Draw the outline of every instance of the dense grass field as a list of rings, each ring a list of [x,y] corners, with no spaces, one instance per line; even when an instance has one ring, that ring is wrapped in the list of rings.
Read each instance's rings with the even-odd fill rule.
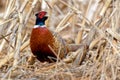
[[[120,80],[120,0],[0,0],[0,80]],[[29,64],[29,60],[31,55],[32,55],[29,44],[30,34],[35,22],[35,13],[39,12],[39,11],[43,10],[47,12],[49,17],[47,21],[46,20],[46,25],[50,30],[55,32],[58,34],[65,40],[67,44],[65,45],[71,45],[75,47],[78,45],[81,45],[77,50],[69,52],[67,56],[63,59],[57,62],[52,63],[48,63],[46,62],[42,63],[36,59],[35,58],[35,62],[34,59],[32,64]]]

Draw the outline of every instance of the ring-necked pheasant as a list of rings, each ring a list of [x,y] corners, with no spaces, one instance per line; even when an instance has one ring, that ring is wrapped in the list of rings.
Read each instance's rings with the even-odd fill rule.
[[[57,58],[60,58],[61,59],[65,57],[68,51],[68,49],[65,43],[61,37],[59,35],[52,32],[46,27],[45,22],[48,17],[46,16],[47,12],[43,11],[40,11],[40,12],[36,14],[36,21],[35,25],[32,30],[30,41],[30,47],[32,52],[37,59],[42,62],[46,61],[49,62],[56,61]]]

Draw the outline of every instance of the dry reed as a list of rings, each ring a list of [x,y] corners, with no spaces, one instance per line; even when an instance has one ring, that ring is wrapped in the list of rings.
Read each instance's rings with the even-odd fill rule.
[[[120,0],[6,0],[6,3],[4,0],[0,0],[0,7],[1,5],[0,12],[0,67],[0,79],[3,80],[34,80],[32,79],[39,80],[120,80],[120,35]],[[72,42],[67,45],[73,45],[75,49],[77,45],[81,45],[77,50],[69,52],[66,58],[55,63],[42,63],[37,60],[35,60],[34,65],[32,62],[32,65],[28,64],[28,58],[32,55],[29,46],[29,41],[31,30],[35,22],[35,18],[34,14],[37,12],[42,11],[40,10],[44,10],[48,12],[49,18],[46,23],[49,29],[59,34],[68,42],[71,38]]]

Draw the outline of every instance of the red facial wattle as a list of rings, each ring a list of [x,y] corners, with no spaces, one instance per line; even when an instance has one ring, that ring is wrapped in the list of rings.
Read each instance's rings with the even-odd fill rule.
[[[42,11],[38,13],[38,18],[42,19],[46,14],[48,12]]]

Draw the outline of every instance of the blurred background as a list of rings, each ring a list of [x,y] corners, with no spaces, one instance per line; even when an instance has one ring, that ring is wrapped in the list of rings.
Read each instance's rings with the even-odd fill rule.
[[[120,0],[0,0],[0,78],[4,80],[4,79],[13,80],[13,79],[17,80],[21,79],[28,80],[120,80],[120,24]],[[76,57],[72,62],[64,64],[62,64],[63,66],[58,65],[56,66],[57,63],[42,63],[36,60],[35,64],[31,66],[27,64],[27,59],[31,56],[31,52],[29,46],[29,40],[31,32],[32,29],[35,23],[35,13],[39,12],[39,11],[43,10],[47,12],[49,17],[47,21],[46,20],[46,25],[50,30],[55,32],[61,35],[61,36],[67,43],[68,44],[73,44],[77,45],[81,44],[87,46],[87,48],[82,49],[82,47],[79,53],[77,54],[81,56],[80,57]],[[73,52],[71,53],[76,53],[77,51]],[[84,56],[80,54],[84,54],[86,56]],[[51,69],[51,66],[55,66],[53,67]]]

